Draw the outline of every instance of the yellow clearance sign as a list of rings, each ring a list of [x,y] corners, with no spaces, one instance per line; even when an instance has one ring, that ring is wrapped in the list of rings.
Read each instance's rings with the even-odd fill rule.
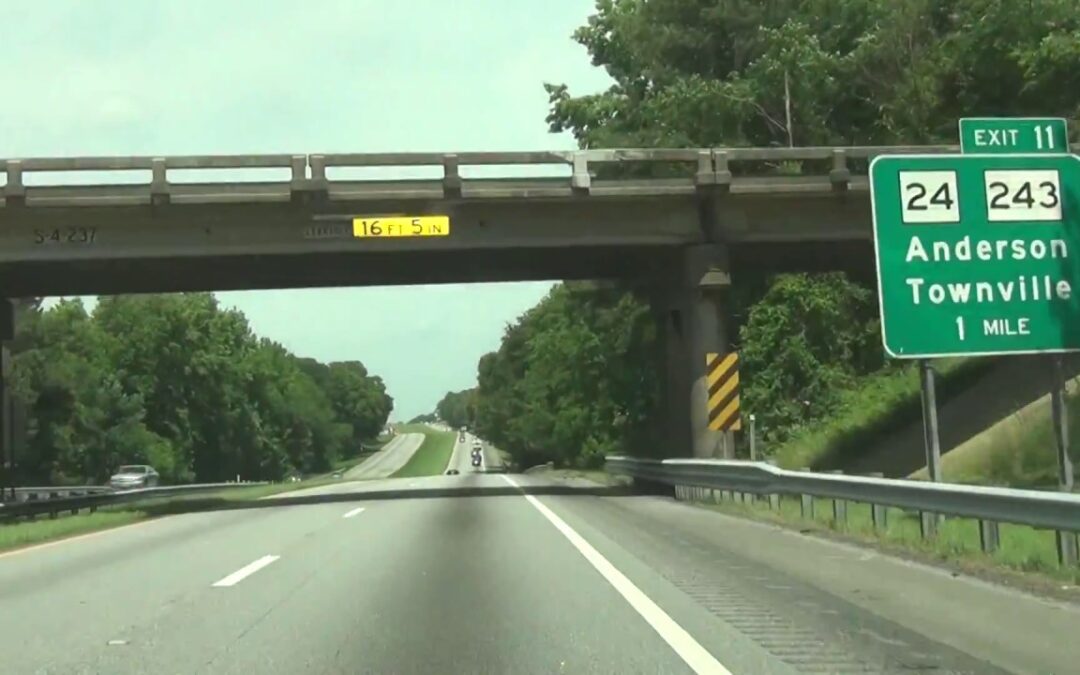
[[[448,236],[450,232],[450,220],[448,216],[406,216],[400,217],[354,218],[353,223],[353,236],[357,238],[414,237]]]
[[[736,431],[741,429],[739,389],[738,355],[733,352],[725,355],[710,352],[706,356],[706,378],[708,389],[708,428],[715,431]]]

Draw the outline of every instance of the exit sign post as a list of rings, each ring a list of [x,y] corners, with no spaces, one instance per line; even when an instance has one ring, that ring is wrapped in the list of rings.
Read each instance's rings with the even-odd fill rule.
[[[959,123],[960,146],[963,154],[1064,154],[1069,152],[1066,120],[1061,118],[962,118]]]

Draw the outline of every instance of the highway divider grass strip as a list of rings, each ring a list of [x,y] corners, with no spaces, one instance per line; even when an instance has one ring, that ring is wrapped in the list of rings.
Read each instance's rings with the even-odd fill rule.
[[[456,436],[454,432],[437,431],[429,427],[424,427],[414,431],[410,429],[411,433],[421,432],[425,435],[423,442],[406,464],[391,476],[396,478],[440,475],[445,471],[452,455]]]
[[[1057,560],[1054,532],[1004,522],[999,525],[1000,545],[997,551],[988,554],[981,550],[977,520],[965,518],[944,518],[939,527],[937,535],[931,539],[922,539],[918,515],[895,508],[886,508],[886,527],[875,530],[869,504],[846,502],[846,520],[840,523],[834,519],[833,500],[814,498],[813,518],[802,517],[800,498],[785,495],[780,501],[780,511],[772,509],[766,498],[757,498],[750,502],[730,500],[698,502],[693,503],[731,514],[765,520],[807,532],[837,534],[860,543],[877,544],[890,553],[909,554],[927,561],[953,563],[966,572],[981,575],[1023,577],[1060,586],[1062,580],[1071,584],[1080,584],[1080,567],[1062,567]]]

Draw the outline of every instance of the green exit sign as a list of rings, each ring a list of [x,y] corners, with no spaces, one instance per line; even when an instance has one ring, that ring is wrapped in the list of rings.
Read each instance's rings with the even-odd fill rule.
[[[870,166],[872,210],[884,350],[893,358],[908,358],[1074,351],[1080,349],[1080,156],[1057,154],[999,155],[880,155]]]
[[[961,152],[977,154],[1040,154],[1044,153],[1057,154],[1069,152],[1066,121],[1061,118],[963,118],[959,122]]]

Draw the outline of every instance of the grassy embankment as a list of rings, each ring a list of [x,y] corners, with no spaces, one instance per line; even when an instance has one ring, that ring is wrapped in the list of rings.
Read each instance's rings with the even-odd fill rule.
[[[811,468],[852,457],[872,446],[876,440],[921,419],[919,374],[916,367],[911,365],[903,368],[866,377],[859,386],[846,394],[838,414],[821,422],[777,448],[774,456],[779,466],[792,469]],[[934,365],[938,373],[937,392],[939,404],[968,387],[994,365],[992,359],[954,358],[937,360]]]
[[[1050,396],[1046,395],[965,442],[942,457],[942,475],[951,482],[1045,488],[1053,488],[1057,482],[1057,463],[1050,402]],[[1080,419],[1080,397],[1075,393],[1080,380],[1074,380],[1067,385],[1067,403],[1070,426],[1075,429],[1075,420]],[[1074,458],[1080,457],[1080,434],[1070,433],[1070,455]],[[919,470],[912,477],[926,478],[926,470]]]

